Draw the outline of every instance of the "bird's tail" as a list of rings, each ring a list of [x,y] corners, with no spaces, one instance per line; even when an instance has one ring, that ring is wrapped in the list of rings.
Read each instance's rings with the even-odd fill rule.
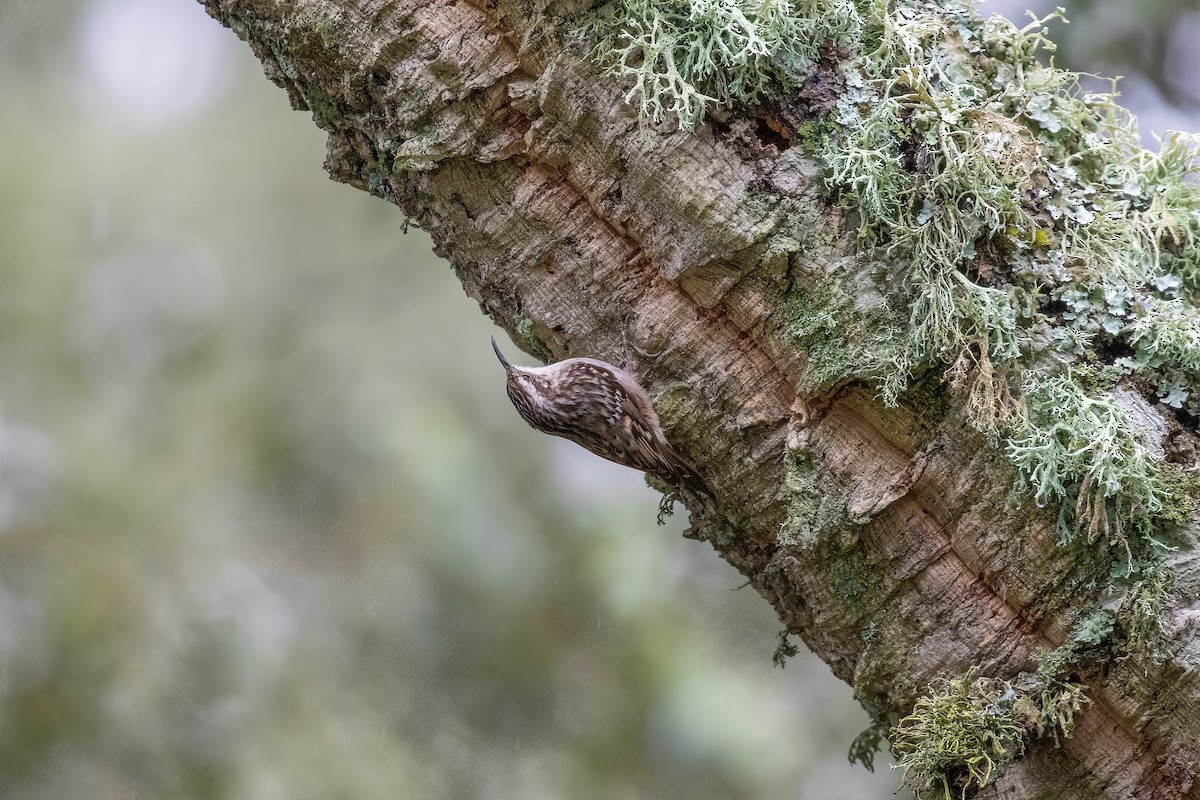
[[[668,455],[667,461],[670,471],[669,475],[664,475],[663,478],[679,488],[701,493],[711,498],[713,494],[698,470],[687,461],[672,450]]]

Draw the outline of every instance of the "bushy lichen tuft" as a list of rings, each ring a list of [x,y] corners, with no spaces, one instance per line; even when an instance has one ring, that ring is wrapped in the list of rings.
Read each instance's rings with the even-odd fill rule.
[[[1078,533],[1092,543],[1102,536],[1117,542],[1126,542],[1130,522],[1146,524],[1162,508],[1162,491],[1155,464],[1146,445],[1136,436],[1127,414],[1112,397],[1090,397],[1067,375],[1044,378],[1031,373],[1024,386],[1025,415],[1010,427],[1006,452],[1040,506],[1057,502],[1074,495],[1074,503],[1062,506],[1059,531],[1066,540]]]
[[[917,701],[911,714],[903,719],[891,732],[892,745],[904,774],[904,781],[917,797],[966,797],[968,792],[986,786],[1003,767],[1023,754],[1027,729],[1021,722],[1015,704],[1021,696],[1004,682],[978,676],[978,669],[973,669],[960,678],[943,680]]]
[[[978,668],[972,668],[961,678],[942,679],[915,703],[912,713],[891,730],[892,747],[904,772],[904,781],[917,797],[964,798],[987,785],[1010,763],[1020,757],[1031,739],[1050,733],[1057,744],[1060,736],[1070,738],[1076,713],[1089,701],[1084,694],[1086,687],[1046,671],[1023,673],[1011,682],[978,676]]]
[[[1127,639],[1127,657],[1133,659],[1147,672],[1152,665],[1159,664],[1167,658],[1169,640],[1165,629],[1167,604],[1175,583],[1174,574],[1160,564],[1154,563],[1143,567],[1130,589],[1124,596],[1118,617],[1126,625]]]
[[[1037,708],[1037,714],[1033,719],[1036,736],[1042,736],[1048,733],[1052,736],[1056,746],[1060,746],[1060,737],[1069,739],[1074,728],[1075,716],[1083,707],[1091,702],[1085,695],[1086,686],[1063,680],[1048,680],[1034,697],[1033,705]]]
[[[672,118],[681,128],[692,129],[713,105],[727,106],[733,102],[756,103],[771,87],[788,88],[809,71],[818,54],[818,48],[826,39],[846,37],[860,19],[850,0],[827,2],[808,0],[618,0],[606,13],[588,22],[580,32],[595,43],[589,55],[604,70],[629,85],[625,100],[636,105],[642,119],[657,122]]]

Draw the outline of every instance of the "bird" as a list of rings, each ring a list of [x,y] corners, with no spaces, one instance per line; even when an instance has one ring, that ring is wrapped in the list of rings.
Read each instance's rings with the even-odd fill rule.
[[[508,361],[492,336],[492,346],[506,373],[508,396],[521,417],[535,430],[567,439],[606,459],[647,473],[678,489],[685,488],[710,494],[701,476],[667,441],[649,396],[632,374],[611,364],[593,358],[571,358],[541,367],[518,367]]]

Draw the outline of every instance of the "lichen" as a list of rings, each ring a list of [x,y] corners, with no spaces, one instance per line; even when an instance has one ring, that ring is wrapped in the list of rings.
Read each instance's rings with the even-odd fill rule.
[[[1005,682],[978,676],[978,669],[974,668],[961,677],[941,680],[919,699],[913,709],[891,732],[892,746],[904,774],[904,783],[919,797],[965,798],[969,792],[987,786],[1003,767],[1024,753],[1027,728],[1021,723],[1016,704],[1020,696]]]
[[[1023,387],[1025,414],[1010,428],[1006,451],[1039,505],[1058,502],[1073,495],[1075,501],[1060,508],[1060,532],[1065,540],[1082,534],[1090,544],[1102,536],[1120,543],[1127,542],[1129,524],[1145,523],[1162,508],[1162,486],[1148,448],[1134,432],[1127,414],[1112,397],[1090,397],[1067,375],[1044,378],[1032,373]]]
[[[1117,91],[1085,91],[1078,74],[1053,65],[1047,28],[1061,11],[1020,26],[996,16],[985,21],[969,1],[865,0],[832,3],[684,2],[677,0],[620,0],[585,27],[593,58],[623,83],[643,119],[691,129],[715,106],[749,103],[804,82],[824,45],[836,44],[842,91],[832,112],[807,118],[796,132],[802,148],[825,164],[825,186],[856,230],[860,251],[853,260],[792,266],[796,290],[787,295],[780,322],[806,358],[798,390],[811,395],[853,379],[875,385],[884,403],[895,404],[918,374],[937,368],[968,419],[1014,465],[1019,492],[1056,511],[1063,544],[1078,547],[1105,542],[1119,554],[1107,587],[1091,587],[1122,599],[1119,614],[1099,610],[1080,620],[1066,644],[1041,655],[1037,674],[1011,683],[968,675],[933,686],[892,734],[915,791],[961,794],[985,784],[1036,735],[1067,736],[1085,696],[1067,672],[1083,661],[1122,652],[1148,666],[1164,658],[1172,576],[1162,561],[1164,534],[1193,521],[1200,488],[1195,475],[1165,463],[1160,444],[1121,399],[1134,391],[1186,423],[1200,408],[1200,136],[1175,132],[1164,135],[1157,153],[1143,148],[1133,116],[1116,104]],[[787,486],[792,502],[779,542],[822,559],[821,546],[840,547],[822,534],[849,526],[829,480],[802,450],[789,453]],[[886,711],[878,685],[891,662],[888,642],[868,642],[854,685],[865,705]],[[849,601],[871,605],[859,595],[858,566],[842,566],[830,579]],[[908,684],[895,686],[890,698],[910,697]]]
[[[1073,728],[1075,714],[1088,702],[1082,685],[1045,672],[1023,673],[1012,682],[979,676],[979,668],[972,668],[964,676],[939,680],[916,703],[912,711],[891,731],[892,747],[904,772],[904,783],[919,797],[964,798],[992,782],[1007,765],[1021,756],[1032,739],[1050,734],[1058,744],[1060,735],[1069,738]]]
[[[882,747],[886,741],[886,737],[889,726],[885,723],[875,721],[855,737],[848,751],[847,757],[850,763],[858,763],[864,766],[868,771],[873,772],[875,755]]]
[[[618,0],[608,11],[586,23],[579,33],[594,42],[589,56],[608,73],[627,84],[626,101],[636,105],[643,120],[658,122],[669,118],[686,130],[695,127],[713,105],[727,106],[734,102],[754,104],[769,90],[793,87],[810,69],[825,39],[845,37],[861,19],[849,0],[831,2],[774,0]]]
[[[873,289],[847,285],[854,268],[814,276],[787,299],[785,326],[809,359],[802,391],[813,392],[849,379],[872,382],[886,403],[895,403],[916,372],[939,363],[972,423],[1006,451],[1040,504],[1059,503],[1068,535],[1128,546],[1128,536],[1150,531],[1162,501],[1158,462],[1147,455],[1109,392],[1118,385],[1150,386],[1164,406],[1200,414],[1200,192],[1196,135],[1168,133],[1156,154],[1142,148],[1132,116],[1115,104],[1116,92],[1085,92],[1078,74],[1038,60],[1055,49],[1046,28],[1061,12],[1018,26],[997,16],[984,21],[971,2],[798,2],[622,0],[584,26],[593,59],[622,80],[644,119],[693,127],[713,105],[757,102],[763,95],[797,86],[808,76],[824,43],[840,47],[842,92],[832,113],[807,121],[802,144],[827,164],[827,187],[856,219],[863,251],[886,270]],[[1054,413],[1053,398],[1074,404]]]
[[[1159,563],[1150,563],[1140,569],[1122,600],[1117,618],[1126,626],[1127,646],[1125,658],[1131,659],[1142,667],[1143,672],[1149,672],[1150,667],[1161,663],[1169,656],[1169,639],[1166,629],[1166,611],[1175,580],[1173,573]]]
[[[878,46],[843,65],[846,87],[836,112],[841,129],[825,142],[831,187],[859,214],[861,239],[880,257],[895,263],[909,294],[908,363],[942,362],[974,425],[1001,444],[1039,503],[1059,502],[1067,537],[1103,538],[1127,547],[1130,533],[1149,531],[1163,501],[1159,467],[1107,390],[1134,372],[1153,380],[1164,403],[1184,408],[1194,395],[1200,358],[1200,318],[1183,290],[1198,275],[1196,210],[1200,207],[1200,186],[1186,177],[1197,165],[1194,137],[1172,133],[1157,155],[1141,149],[1132,119],[1113,103],[1114,94],[1084,94],[1077,74],[1036,62],[1038,51],[1052,51],[1042,18],[1020,29],[996,16],[984,23],[967,3],[937,8],[902,3],[884,18]],[[1085,391],[1086,365],[1111,360],[1105,391]],[[897,372],[879,387],[885,401],[893,402],[907,377]],[[880,363],[897,364],[895,351],[877,354]],[[1126,347],[1133,357],[1105,356]]]
[[[1057,747],[1060,743],[1060,737],[1069,738],[1073,730],[1075,714],[1091,701],[1083,694],[1086,687],[1068,678],[1073,671],[1107,661],[1115,626],[1115,616],[1105,608],[1098,608],[1078,618],[1067,640],[1057,648],[1038,651],[1032,657],[1039,667],[1034,675],[1023,674],[1016,683],[1036,699],[1037,716],[1032,719],[1037,736],[1050,732]]]
[[[1037,715],[1032,718],[1037,737],[1051,733],[1056,746],[1060,746],[1060,735],[1064,738],[1070,738],[1074,728],[1075,716],[1083,707],[1091,702],[1084,693],[1087,688],[1080,684],[1058,679],[1047,681],[1038,694],[1034,696],[1033,706],[1037,708]]]

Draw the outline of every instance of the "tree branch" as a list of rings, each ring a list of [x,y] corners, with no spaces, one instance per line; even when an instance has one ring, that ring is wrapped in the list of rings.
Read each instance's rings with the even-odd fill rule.
[[[800,635],[878,719],[895,723],[940,676],[980,673],[1008,679],[1033,669],[1032,654],[1067,643],[1082,612],[1098,606],[1112,556],[1101,548],[1060,546],[1055,513],[1014,492],[1014,467],[969,422],[960,399],[931,370],[887,408],[869,385],[826,379],[823,359],[797,344],[796,330],[830,304],[870,309],[889,287],[819,180],[823,164],[805,151],[804,127],[836,97],[838,53],[830,48],[804,85],[774,105],[721,114],[695,132],[642,127],[617,86],[590,67],[573,35],[589,4],[389,0],[204,0],[209,13],[249,43],[272,79],[330,135],[326,168],[336,178],[390,201],[432,236],[471,296],[528,352],[547,360],[587,354],[632,370],[652,395],[672,444],[704,473],[717,499],[691,502],[692,535],[707,540],[776,608],[788,631]],[[1092,699],[1059,749],[1043,739],[984,791],[994,797],[1192,797],[1200,750],[1200,650],[1190,637],[1195,611],[1178,607],[1168,621],[1176,655],[1158,666],[1126,660],[1081,676]],[[1191,546],[1169,558],[1181,595],[1194,598],[1199,570]]]

